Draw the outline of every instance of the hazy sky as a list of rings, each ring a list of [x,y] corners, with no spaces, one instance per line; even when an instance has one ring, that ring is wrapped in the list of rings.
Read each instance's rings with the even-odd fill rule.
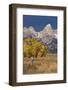
[[[23,15],[23,27],[27,27],[28,29],[29,26],[33,26],[34,27],[36,31],[41,31],[47,24],[51,24],[51,25],[53,29],[57,29],[57,17],[55,16],[41,16],[27,15]]]

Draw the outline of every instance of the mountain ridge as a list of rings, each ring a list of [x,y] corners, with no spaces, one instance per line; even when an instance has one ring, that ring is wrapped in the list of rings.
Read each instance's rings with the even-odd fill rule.
[[[46,45],[48,45],[49,51],[52,52],[57,52],[57,30],[53,30],[51,24],[48,24],[43,28],[44,29],[38,32],[33,28],[35,27],[29,26],[28,28],[24,27],[23,32],[24,32],[23,36],[25,37],[23,38],[29,38],[27,37],[31,38],[35,38],[39,41]]]

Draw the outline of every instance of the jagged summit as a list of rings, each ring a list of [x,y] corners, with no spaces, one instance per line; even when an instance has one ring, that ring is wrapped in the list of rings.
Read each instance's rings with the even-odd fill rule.
[[[51,24],[47,24],[42,31],[44,35],[45,33],[51,35],[53,34],[53,30],[51,26]]]
[[[34,38],[44,38],[49,37],[47,38],[51,37],[50,38],[52,37],[55,38],[53,37],[57,38],[57,34],[52,28],[51,24],[48,24],[43,28],[44,29],[38,32],[35,30],[33,26],[29,26],[28,28],[26,27],[23,28],[24,33],[24,37],[25,36],[32,34],[34,36],[36,37]]]
[[[23,28],[24,36],[25,37],[32,36],[34,36],[32,37],[37,36],[37,32],[35,31],[34,27],[31,26],[27,28],[25,27]]]

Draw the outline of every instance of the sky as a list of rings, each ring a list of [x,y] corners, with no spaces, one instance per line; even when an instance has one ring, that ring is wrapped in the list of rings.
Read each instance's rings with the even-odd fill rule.
[[[57,16],[43,16],[29,15],[23,15],[23,27],[27,27],[28,29],[29,26],[33,26],[34,27],[36,31],[40,31],[44,29],[43,28],[48,24],[52,24],[51,25],[53,29],[57,29]]]

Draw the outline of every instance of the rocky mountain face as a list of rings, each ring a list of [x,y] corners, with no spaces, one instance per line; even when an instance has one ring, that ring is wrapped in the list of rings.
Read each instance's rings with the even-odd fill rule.
[[[29,38],[27,37],[34,38],[35,38],[39,41],[48,46],[49,52],[53,53],[57,53],[57,30],[53,30],[50,24],[49,24],[45,26],[44,29],[39,32],[35,32],[37,31],[33,28],[35,27],[30,26],[29,28],[24,27],[23,32],[24,32],[23,36],[25,37],[23,38]]]

